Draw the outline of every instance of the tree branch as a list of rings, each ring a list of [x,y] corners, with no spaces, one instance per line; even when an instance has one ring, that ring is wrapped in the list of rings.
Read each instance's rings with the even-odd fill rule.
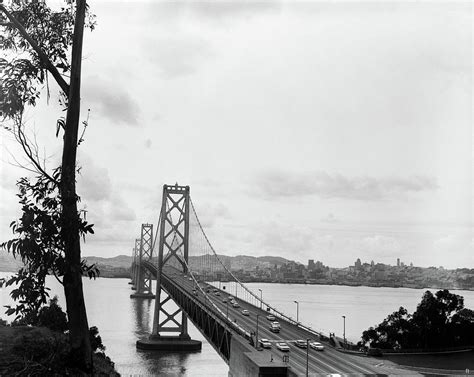
[[[45,176],[49,180],[57,184],[59,182],[52,177],[51,177],[41,165],[36,147],[36,152],[31,149],[31,145],[22,128],[22,123],[21,119],[17,119],[17,124],[12,132],[13,132],[15,138],[22,148],[31,164],[35,167],[36,171]]]
[[[24,28],[15,18],[5,7],[4,5],[0,3],[0,11],[4,13],[9,19],[13,25],[19,32],[29,43],[34,50],[38,55],[40,59],[46,67],[47,70],[51,73],[62,90],[68,97],[69,93],[69,86],[63,78],[57,69],[52,63],[47,56],[35,41],[31,37]]]

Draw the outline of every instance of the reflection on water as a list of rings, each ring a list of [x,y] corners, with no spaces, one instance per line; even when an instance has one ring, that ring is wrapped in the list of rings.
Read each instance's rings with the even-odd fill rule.
[[[139,299],[135,298],[130,300],[132,307],[132,312],[134,313],[135,327],[135,334],[139,337],[143,337],[151,332],[152,320],[152,316],[151,307],[152,299]]]

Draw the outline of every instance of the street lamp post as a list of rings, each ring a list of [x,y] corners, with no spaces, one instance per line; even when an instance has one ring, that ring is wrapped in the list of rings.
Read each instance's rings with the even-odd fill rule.
[[[308,337],[306,341],[307,342],[306,347],[306,377],[309,377],[309,343],[310,339]]]
[[[259,316],[261,315],[257,314],[256,317],[256,349],[259,349],[259,340],[258,336],[259,322]]]
[[[299,322],[299,303],[298,301],[294,301],[294,304],[295,302],[297,306],[296,319],[298,325]]]
[[[262,309],[262,290],[261,289],[257,289],[260,291],[260,309]]]
[[[343,334],[344,344],[344,348],[346,348],[346,344],[345,331],[345,320],[346,316],[344,315],[342,316],[343,320]]]

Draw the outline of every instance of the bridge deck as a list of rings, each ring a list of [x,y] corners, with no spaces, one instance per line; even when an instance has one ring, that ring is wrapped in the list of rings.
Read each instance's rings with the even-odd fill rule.
[[[172,267],[166,266],[163,271],[167,281],[185,291],[197,305],[209,307],[209,299],[219,308],[221,313],[214,311],[214,315],[221,317],[220,322],[226,324],[232,324],[227,327],[235,332],[235,336],[243,336],[239,332],[232,329],[236,325],[250,333],[257,333],[257,314],[258,316],[258,339],[266,338],[271,342],[271,349],[261,349],[261,355],[269,360],[282,361],[287,356],[288,364],[292,373],[296,375],[305,375],[307,359],[310,374],[321,373],[342,374],[340,375],[355,374],[406,374],[407,370],[398,370],[386,367],[376,359],[342,353],[327,343],[322,341],[314,334],[296,325],[278,318],[281,328],[280,333],[270,332],[270,322],[267,318],[268,313],[243,300],[233,297],[240,307],[234,308],[229,302],[229,292],[218,290],[218,294],[212,291],[218,288],[201,282],[200,285],[206,292],[209,285],[210,291],[204,296],[199,289],[196,296],[193,292],[196,286],[193,279]],[[319,351],[311,348],[308,350],[297,347],[294,342],[299,339],[303,340],[310,339],[324,344],[324,351]],[[286,342],[290,349],[290,352],[282,352],[276,348],[276,342]],[[244,309],[250,311],[248,316],[241,314]],[[228,302],[223,302],[226,297]],[[156,274],[156,269],[152,272]]]

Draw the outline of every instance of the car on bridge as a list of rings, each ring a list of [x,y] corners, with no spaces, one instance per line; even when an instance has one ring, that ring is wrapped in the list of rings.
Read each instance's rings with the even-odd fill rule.
[[[247,310],[246,309],[242,310],[242,315],[247,316],[251,315],[249,314],[251,313]]]
[[[306,350],[307,346],[307,341],[303,340],[296,340],[295,343],[296,346],[300,348],[305,348]]]
[[[289,346],[284,342],[279,342],[275,344],[277,345],[276,346],[280,351],[285,352],[289,352],[290,350]]]
[[[270,314],[266,316],[267,320],[271,321],[275,321],[275,319],[276,319],[274,315],[273,315]]]
[[[324,346],[321,343],[313,341],[309,343],[310,347],[318,351],[322,351],[324,350]]]
[[[270,330],[271,331],[275,333],[279,333],[281,328],[280,323],[276,321],[271,323],[269,328]]]
[[[223,303],[227,303],[228,299],[226,298],[225,297],[222,301]]]
[[[264,338],[261,338],[259,342],[262,348],[271,348],[271,344],[269,340]]]
[[[237,302],[233,302],[232,305],[232,307],[237,308],[241,307],[240,306]]]

